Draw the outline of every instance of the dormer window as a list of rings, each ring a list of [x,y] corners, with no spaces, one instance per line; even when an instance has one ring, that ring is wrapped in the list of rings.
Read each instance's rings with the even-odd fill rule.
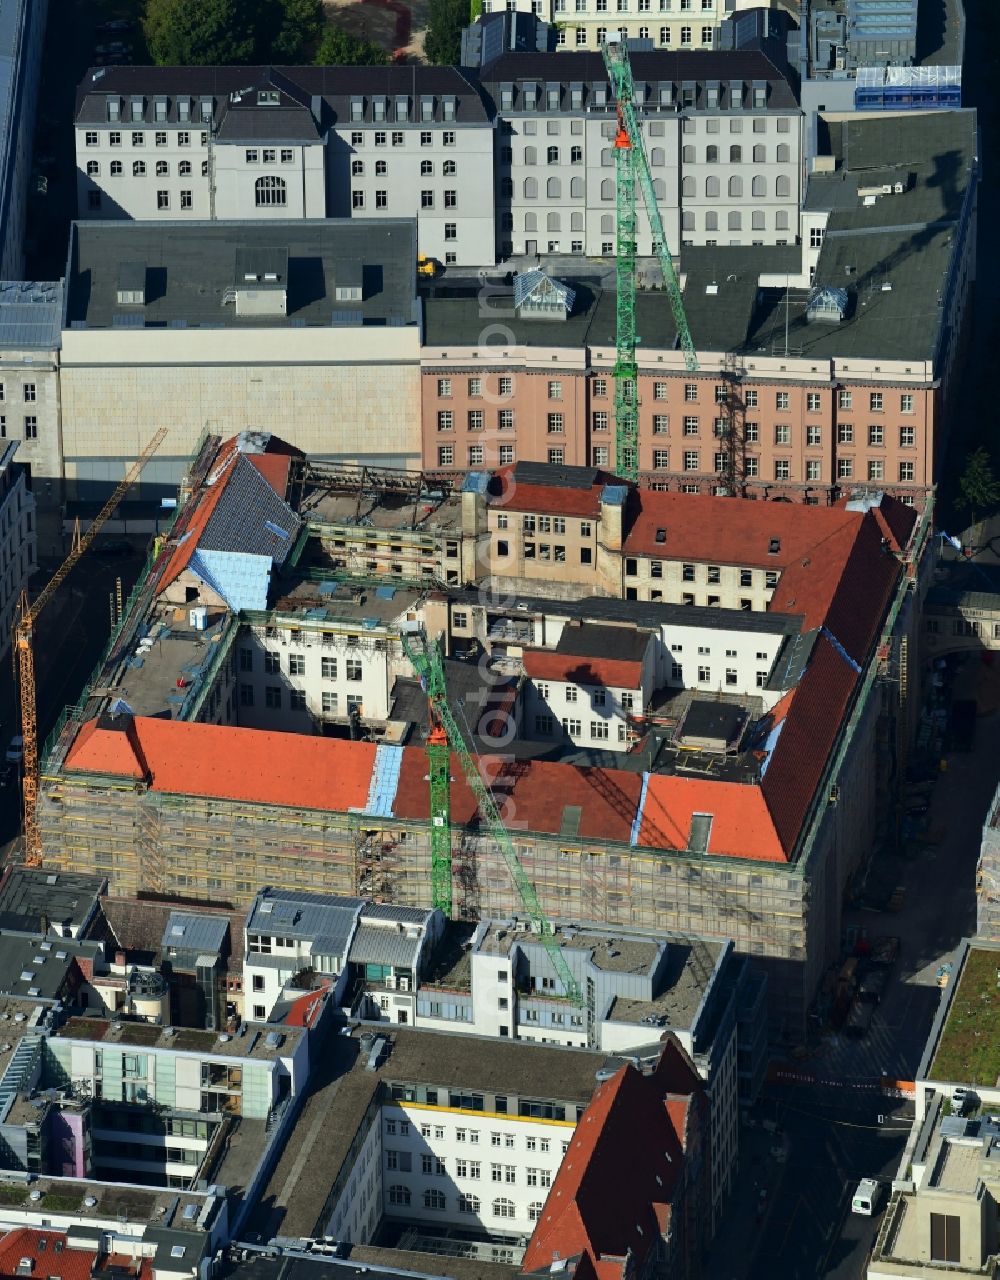
[[[608,90],[607,85],[603,84],[593,86],[593,96],[595,104],[598,108],[602,108],[606,107]]]
[[[505,110],[513,109],[514,91],[513,83],[506,83],[501,85],[500,93],[501,103],[501,108]]]
[[[443,119],[447,121],[454,121],[456,117],[457,102],[455,96],[447,96],[442,99],[442,105]]]
[[[434,97],[426,96],[421,98],[420,108],[421,120],[426,121],[432,121],[434,118]]]
[[[351,120],[355,122],[361,122],[364,118],[364,99],[361,97],[353,97],[351,100],[350,110]]]
[[[107,98],[107,114],[109,122],[118,122],[121,118],[121,99],[117,96]]]
[[[144,99],[140,97],[138,98],[132,98],[130,102],[130,108],[131,120],[134,122],[141,122],[144,117]]]
[[[191,118],[191,99],[184,97],[177,99],[178,120],[182,122],[189,122]]]
[[[397,122],[406,122],[409,118],[409,102],[408,98],[404,96],[396,97],[395,104],[395,114]]]
[[[213,100],[210,98],[203,98],[200,105],[201,113],[201,119],[203,123],[211,123],[213,116]]]
[[[551,83],[546,86],[546,106],[549,111],[558,111],[560,104],[560,85]]]
[[[538,86],[534,84],[526,84],[523,88],[523,93],[525,109],[534,111],[537,107]]]
[[[377,97],[373,99],[373,117],[376,122],[386,121],[387,107],[387,103],[385,97]]]
[[[156,99],[154,108],[155,112],[155,120],[158,122],[163,122],[167,120],[168,114],[168,101],[165,97]]]

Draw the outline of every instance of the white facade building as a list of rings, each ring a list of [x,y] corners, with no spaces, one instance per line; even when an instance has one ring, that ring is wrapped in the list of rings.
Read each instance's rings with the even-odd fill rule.
[[[571,254],[608,257],[615,253],[614,105],[598,44],[612,33],[602,0],[576,0],[581,23],[560,28],[580,47],[559,57],[521,49],[484,57],[478,76],[452,67],[330,68],[107,68],[89,72],[80,92],[76,130],[79,216],[141,219],[416,218],[418,250],[448,266],[485,266],[516,254]],[[659,48],[632,53],[636,95],[657,199],[669,247],[795,243],[801,199],[802,118],[789,70],[761,49],[711,50],[724,0],[701,0],[698,15],[684,7],[624,23],[619,29],[659,41]],[[648,217],[640,210],[638,248],[644,257],[654,253]]]

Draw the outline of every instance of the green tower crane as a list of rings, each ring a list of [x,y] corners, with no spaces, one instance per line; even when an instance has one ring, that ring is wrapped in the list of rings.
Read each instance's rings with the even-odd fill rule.
[[[693,371],[699,366],[684,309],[679,282],[668,247],[635,107],[633,76],[625,42],[616,39],[602,44],[602,52],[617,109],[618,127],[614,145],[616,176],[616,361],[613,373],[615,381],[615,466],[618,474],[635,483],[638,478],[638,398],[635,309],[636,293],[637,227],[636,184],[640,185],[654,243],[687,369]]]
[[[535,887],[524,871],[490,790],[483,781],[477,764],[467,746],[448,700],[442,657],[438,644],[429,642],[424,631],[401,635],[402,646],[428,697],[430,725],[427,745],[429,765],[431,816],[432,888],[434,903],[449,915],[452,904],[452,870],[450,820],[450,752],[459,759],[466,781],[476,800],[481,821],[488,829],[504,860],[522,903],[563,987],[565,995],[579,1007],[584,1005],[583,994],[557,942],[553,925],[543,913]]]

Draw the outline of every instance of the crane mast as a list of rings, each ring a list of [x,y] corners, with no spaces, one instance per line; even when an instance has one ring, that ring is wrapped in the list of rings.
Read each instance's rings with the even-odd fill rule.
[[[14,630],[14,654],[19,688],[23,747],[23,817],[25,864],[31,868],[42,864],[41,838],[37,818],[39,771],[37,727],[37,702],[33,646],[35,622],[75,565],[86,552],[103,526],[113,513],[167,434],[165,427],[156,433],[130,468],[84,534],[75,542],[69,554],[35,600],[29,604],[26,593],[22,592],[19,604],[19,613]]]
[[[638,480],[638,372],[636,354],[636,334],[637,184],[641,189],[653,241],[687,369],[694,372],[699,365],[685,312],[679,282],[670,254],[635,108],[634,84],[627,49],[623,41],[615,40],[602,44],[602,52],[616,105],[618,126],[614,145],[616,179],[616,361],[613,372],[615,381],[615,457],[617,474],[634,483]]]
[[[476,800],[480,817],[488,829],[504,860],[518,894],[568,998],[578,1006],[583,1006],[583,995],[555,937],[554,927],[543,912],[534,886],[523,869],[493,796],[483,780],[477,764],[467,746],[448,701],[443,663],[438,643],[430,643],[423,631],[400,635],[403,649],[428,695],[431,726],[428,741],[431,790],[432,890],[437,895],[445,876],[448,882],[447,901],[450,909],[452,867],[450,830],[446,820],[450,810],[450,798],[446,800],[447,809],[441,805],[441,788],[449,794],[448,755],[452,751],[460,762],[466,781]],[[444,762],[435,793],[435,754],[443,750]],[[443,838],[435,842],[436,831],[441,831]]]

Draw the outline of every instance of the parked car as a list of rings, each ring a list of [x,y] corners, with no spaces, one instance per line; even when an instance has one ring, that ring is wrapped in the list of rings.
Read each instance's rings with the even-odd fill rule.
[[[866,1216],[872,1216],[877,1213],[882,1198],[883,1188],[876,1180],[869,1178],[863,1178],[859,1183],[852,1198],[852,1213],[860,1214]]]
[[[101,35],[112,34],[129,31],[133,26],[133,22],[128,19],[115,19],[99,23],[96,28],[96,32]]]
[[[19,734],[13,736],[10,740],[5,755],[5,760],[7,764],[18,766],[23,762],[23,736]]]

